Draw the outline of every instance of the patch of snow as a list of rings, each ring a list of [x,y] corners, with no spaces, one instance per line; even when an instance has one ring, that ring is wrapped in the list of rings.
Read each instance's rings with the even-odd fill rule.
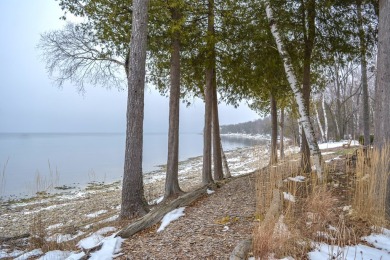
[[[215,191],[208,189],[207,190],[207,194],[209,194],[209,195],[214,193]]]
[[[95,218],[102,214],[107,213],[107,210],[102,210],[92,213],[84,215],[89,218]]]
[[[29,258],[37,256],[44,254],[43,253],[41,249],[36,249],[32,250],[23,254],[13,260],[27,260]]]
[[[321,155],[328,155],[336,153],[334,152],[325,152],[321,153]]]
[[[288,180],[296,182],[305,182],[303,181],[307,178],[303,176],[297,176],[295,177],[289,177]]]
[[[376,248],[384,250],[390,253],[390,234],[383,233],[381,234],[372,234],[368,236],[364,237],[362,237],[362,241],[363,240],[374,246]],[[390,256],[389,257],[390,259]]]
[[[156,201],[156,204],[158,204],[162,202],[164,198],[164,196],[159,197]]]
[[[104,238],[103,236],[93,233],[92,235],[83,239],[78,242],[77,246],[82,249],[87,250],[88,250],[97,246],[101,243]]]
[[[67,234],[55,234],[51,236],[46,238],[45,240],[48,241],[55,241],[56,243],[60,243],[69,241],[73,240],[78,237],[86,233],[79,230],[75,235]]]
[[[4,250],[0,250],[0,259],[5,258],[14,258],[18,256],[23,254],[24,252],[20,250],[15,250],[11,252],[8,253],[8,252]]]
[[[340,247],[335,245],[330,245],[323,243],[317,244],[314,250],[308,253],[309,260],[339,259],[348,260],[363,259],[361,260],[380,259],[389,259],[388,251],[384,251],[364,245],[360,244],[353,246]]]
[[[95,232],[95,234],[99,235],[103,235],[109,233],[109,232],[113,232],[117,230],[117,228],[113,227],[106,227],[102,228]]]
[[[41,257],[37,259],[42,260],[47,260],[60,259],[64,259],[68,258],[68,256],[72,254],[70,251],[65,251],[55,250],[53,251],[49,251],[45,253],[46,254]]]
[[[51,225],[46,228],[48,230],[55,229],[63,226],[63,223],[59,223],[57,224]]]
[[[185,207],[180,207],[182,208],[175,209],[168,213],[164,216],[161,222],[161,225],[157,231],[158,232],[160,232],[164,230],[166,226],[168,226],[172,221],[176,220],[182,216],[186,215],[184,213],[184,211]]]
[[[84,256],[85,258],[85,254],[83,251],[78,253],[73,253],[64,260],[79,260],[83,258]]]
[[[292,201],[290,202],[295,202],[295,197],[291,194],[287,192],[283,192],[284,199],[287,200]]]
[[[91,254],[90,260],[108,260],[112,259],[117,256],[121,249],[121,244],[125,240],[119,237],[114,237],[114,235],[111,236],[106,238],[101,242],[103,243],[101,249]]]

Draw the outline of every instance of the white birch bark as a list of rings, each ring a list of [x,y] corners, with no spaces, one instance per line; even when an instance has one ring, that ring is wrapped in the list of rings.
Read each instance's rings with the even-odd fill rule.
[[[326,110],[325,103],[325,98],[323,94],[322,99],[322,106],[324,117],[324,124],[325,124],[324,128],[325,134],[324,132],[325,136],[325,141],[328,142],[328,128],[329,130],[328,123]]]
[[[293,70],[292,64],[289,56],[285,49],[276,24],[273,13],[272,9],[270,6],[270,0],[265,1],[266,7],[266,12],[270,25],[272,34],[275,39],[279,53],[283,61],[284,66],[288,81],[293,92],[297,103],[300,117],[299,121],[302,126],[306,136],[307,141],[309,146],[310,152],[313,157],[314,164],[316,169],[319,180],[322,181],[321,153],[314,135],[314,133],[312,125],[306,109],[304,105],[304,102],[300,87]]]
[[[321,133],[321,135],[323,142],[326,140],[325,137],[324,130],[321,123],[319,116],[318,110],[317,108],[317,104],[314,104],[315,111],[316,115],[317,122]]]

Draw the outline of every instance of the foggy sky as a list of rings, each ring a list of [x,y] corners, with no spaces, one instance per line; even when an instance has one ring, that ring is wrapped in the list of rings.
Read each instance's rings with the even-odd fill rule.
[[[35,132],[125,132],[126,108],[127,92],[114,89],[108,90],[103,88],[87,86],[85,96],[77,92],[76,87],[67,82],[62,89],[57,88],[46,72],[44,63],[39,56],[39,51],[36,47],[43,32],[62,28],[66,23],[58,18],[63,14],[55,0],[1,0],[0,5],[0,36],[0,132],[18,132],[22,133]],[[168,97],[161,97],[151,85],[145,91],[145,110],[144,131],[151,133],[164,133],[168,131]],[[197,133],[202,131],[204,122],[204,103],[200,100],[196,100],[192,106],[187,108],[182,104],[180,112],[180,132],[186,132]],[[256,119],[260,117],[245,105],[241,105],[238,110],[223,104],[220,107],[220,124],[226,124],[242,122]]]

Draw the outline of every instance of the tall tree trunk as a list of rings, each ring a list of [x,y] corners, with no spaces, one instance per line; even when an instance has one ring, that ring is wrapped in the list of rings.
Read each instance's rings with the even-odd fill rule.
[[[179,142],[179,119],[180,97],[180,30],[176,29],[173,33],[172,38],[172,47],[170,67],[170,77],[171,83],[170,90],[169,113],[169,122],[168,145],[167,171],[166,174],[165,190],[164,199],[183,193],[179,186],[178,175]],[[171,8],[171,16],[174,24],[180,23],[181,16],[179,8]]]
[[[366,48],[365,34],[363,26],[362,9],[362,0],[356,0],[357,7],[357,11],[359,31],[360,46],[361,66],[361,78],[363,94],[363,121],[364,143],[365,146],[370,146],[370,131],[369,126],[370,122],[369,113],[369,97],[368,88],[367,71]]]
[[[285,157],[284,148],[284,127],[285,121],[284,117],[285,117],[284,113],[284,108],[282,105],[280,115],[280,148],[280,157],[282,161]]]
[[[375,133],[374,140],[375,146],[380,148],[387,143],[390,142],[390,93],[390,51],[390,16],[389,11],[390,5],[389,1],[383,0],[379,0],[379,16],[378,39],[377,73],[376,83],[375,98],[376,107],[375,116]]]
[[[310,105],[311,85],[310,81],[311,73],[311,61],[312,51],[314,47],[315,31],[315,0],[308,0],[306,4],[302,3],[301,6],[303,21],[301,25],[304,32],[304,52],[303,69],[302,92],[304,104],[306,108],[307,114],[310,121]],[[302,144],[301,163],[301,167],[303,172],[307,173],[311,172],[310,151],[309,145],[306,137],[306,133],[302,132],[303,140]]]
[[[208,49],[206,61],[206,77],[205,94],[205,115],[204,138],[203,158],[202,181],[203,184],[208,184],[213,182],[211,168],[211,160],[212,136],[211,132],[212,128],[213,92],[213,85],[215,74],[213,63],[214,44],[214,0],[208,0],[208,17],[207,40],[207,49]]]
[[[390,65],[390,1],[386,0],[379,0],[379,15],[378,38],[377,74],[377,82],[375,100],[376,105],[375,118],[375,130],[374,143],[378,148],[382,148],[386,145],[390,145],[390,69],[389,71]],[[387,184],[386,212],[389,219],[390,217],[390,177],[388,177]]]
[[[276,101],[273,94],[271,92],[270,94],[270,98],[271,116],[271,146],[270,161],[270,165],[273,165],[277,163],[277,130],[278,126],[277,117],[277,106]]]
[[[222,162],[221,143],[220,133],[218,109],[218,100],[217,91],[216,80],[216,76],[214,73],[213,90],[213,111],[212,115],[213,125],[213,152],[214,174],[214,180],[222,180],[223,178]],[[214,61],[214,65],[213,63],[214,71],[215,73],[215,59]],[[215,58],[215,55],[213,55],[214,57]]]
[[[122,199],[120,217],[122,219],[137,217],[143,215],[147,212],[147,204],[144,195],[142,168],[143,127],[144,109],[145,64],[146,60],[147,34],[148,10],[148,0],[133,0],[132,29],[130,45],[130,55],[129,59],[130,69],[128,80],[127,126],[126,135],[126,144],[124,170],[122,189]]]
[[[270,4],[269,0],[265,1],[266,5],[266,9],[267,17],[270,23],[271,31],[277,45],[278,50],[283,61],[284,66],[287,76],[288,81],[293,92],[297,103],[300,116],[300,122],[302,125],[310,150],[311,154],[313,155],[314,163],[316,167],[318,177],[321,182],[322,178],[322,162],[321,153],[317,143],[307,109],[304,103],[304,99],[302,93],[301,93],[299,84],[294,72],[290,57],[286,51],[281,38],[279,34]]]

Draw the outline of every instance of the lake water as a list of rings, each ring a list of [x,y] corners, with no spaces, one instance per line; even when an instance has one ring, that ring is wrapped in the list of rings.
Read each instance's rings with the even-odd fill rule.
[[[30,196],[41,190],[45,190],[53,186],[77,186],[84,185],[90,182],[108,182],[121,180],[123,172],[125,141],[125,134],[48,134],[0,134],[0,197],[6,198]],[[144,134],[143,168],[144,173],[156,170],[158,166],[166,164],[167,156],[167,134]],[[180,161],[193,157],[201,155],[203,150],[203,136],[199,134],[180,134]],[[262,141],[254,140],[222,137],[224,150],[229,150],[256,145]]]

